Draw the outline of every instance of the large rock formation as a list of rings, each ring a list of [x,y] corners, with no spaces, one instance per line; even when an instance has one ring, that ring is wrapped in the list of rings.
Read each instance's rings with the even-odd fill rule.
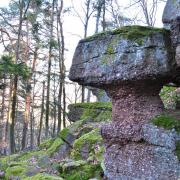
[[[178,179],[180,172],[180,165],[175,150],[175,144],[179,137],[176,132],[173,134],[174,131],[166,131],[153,126],[150,122],[154,118],[163,113],[163,105],[159,96],[159,91],[165,83],[173,82],[178,73],[177,63],[174,58],[175,51],[171,42],[170,32],[164,29],[153,28],[137,26],[128,26],[114,31],[100,34],[94,36],[80,41],[75,52],[72,65],[69,76],[71,80],[78,82],[80,84],[97,87],[104,89],[112,99],[112,109],[113,113],[112,122],[103,126],[101,132],[106,146],[105,159],[105,173],[108,179],[116,180],[147,179],[153,179],[174,180]],[[171,143],[166,142],[166,137],[169,137]]]
[[[176,56],[175,56],[178,67],[180,67],[180,0],[168,0],[164,10],[162,21],[163,21],[165,28],[167,28],[171,30],[171,36],[173,44],[176,50]]]
[[[81,109],[81,116],[77,122],[77,117],[76,115],[74,120],[72,116],[72,121],[76,121],[72,124],[66,128],[61,131],[56,138],[45,140],[36,150],[24,152],[4,157],[0,157],[0,179],[23,180],[79,180],[102,179],[103,173],[101,166],[102,158],[104,150],[103,142],[100,133],[100,129],[103,124],[110,121],[112,112],[111,111],[112,107],[111,103],[101,103],[97,102],[95,103],[87,103],[71,104],[71,110],[75,108],[76,110]]]

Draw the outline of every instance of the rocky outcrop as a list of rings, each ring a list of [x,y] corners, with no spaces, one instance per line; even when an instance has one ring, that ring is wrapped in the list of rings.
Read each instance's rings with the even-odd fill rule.
[[[83,103],[85,104],[81,103],[71,104],[68,106],[69,111],[67,115],[69,120],[72,122],[74,122],[78,121],[84,117],[82,116],[87,116],[88,113],[92,119],[92,116],[96,116],[95,117],[104,112],[108,114],[108,113],[111,114],[112,110],[112,106],[111,102],[106,103],[101,102],[97,102],[95,103]],[[100,120],[103,121],[103,119]],[[107,118],[106,116],[105,118]]]
[[[174,47],[171,41],[169,30],[137,26],[129,26],[110,32],[99,34],[79,42],[75,52],[69,76],[71,80],[78,82],[80,84],[103,88],[112,99],[112,122],[103,126],[101,130],[101,133],[104,140],[106,149],[105,154],[105,173],[109,180],[127,180],[155,179],[174,180],[178,179],[180,171],[180,166],[179,161],[175,152],[175,147],[177,139],[171,133],[162,131],[156,127],[153,127],[149,124],[151,120],[163,113],[163,105],[159,95],[160,90],[165,83],[174,82],[174,77],[178,75],[178,68],[176,60],[174,59],[175,53]],[[155,135],[163,138],[155,140]],[[167,137],[170,142],[165,143]],[[151,132],[155,134],[150,137]]]
[[[177,64],[178,70],[180,67],[180,0],[168,0],[165,7],[162,20],[164,24],[165,27],[171,30],[171,36],[172,42],[176,53],[175,55],[175,59]],[[179,69],[176,76],[174,76],[175,81],[178,82],[178,86],[179,84],[179,79],[180,81],[179,74],[180,76],[180,71]]]
[[[104,90],[96,88],[90,87],[88,87],[89,91],[90,89],[92,93],[95,97],[96,95],[97,101],[98,102],[109,102],[112,100],[110,98]]]
[[[174,55],[170,38],[169,31],[162,29],[155,29],[147,27],[134,26],[132,27],[124,27],[118,30],[113,31],[108,33],[103,33],[85,40],[80,41],[76,50],[74,56],[69,76],[71,80],[82,84],[105,88],[105,85],[111,85],[116,84],[121,82],[132,81],[154,80],[167,81],[167,79],[170,79],[171,71],[175,69],[173,67],[175,64]]]
[[[102,138],[100,134],[100,129],[102,125],[106,122],[110,121],[112,114],[111,116],[112,107],[111,103],[101,103],[97,102],[95,103],[81,103],[70,105],[73,107],[82,109],[82,113],[78,120],[76,119],[71,121],[76,121],[66,128],[61,131],[56,138],[47,140],[42,143],[37,149],[33,151],[29,151],[5,157],[0,157],[0,179],[37,180],[41,179],[56,180],[77,180],[102,179],[103,171],[101,167],[101,163],[103,160],[103,156],[104,148]]]

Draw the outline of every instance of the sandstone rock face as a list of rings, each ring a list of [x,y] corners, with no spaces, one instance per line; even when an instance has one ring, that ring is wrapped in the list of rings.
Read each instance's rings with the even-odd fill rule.
[[[168,0],[165,7],[162,20],[166,28],[167,26],[171,31],[171,38],[176,51],[176,57],[175,55],[176,62],[179,68],[180,66],[180,0]]]
[[[177,138],[174,132],[165,131],[150,124],[151,119],[159,115],[163,112],[163,105],[159,96],[160,90],[165,83],[173,82],[174,76],[178,76],[177,70],[178,68],[175,58],[175,50],[172,44],[169,31],[144,27],[135,26],[133,27],[127,27],[111,32],[105,33],[80,41],[75,52],[72,65],[69,76],[71,80],[75,81],[81,84],[99,87],[105,90],[112,100],[112,122],[103,126],[101,132],[106,147],[104,165],[105,163],[105,174],[109,180],[170,180],[177,180],[180,174],[180,166],[179,161],[175,153]]]
[[[165,7],[162,20],[164,24],[169,24],[174,20],[180,17],[180,0],[168,0]]]
[[[97,100],[97,102],[109,102],[112,100],[110,98],[104,90],[96,88],[88,87],[89,90],[91,90],[93,95],[96,96]]]
[[[138,143],[127,143],[129,144],[123,146],[118,144],[114,144],[114,145],[108,148],[106,154],[105,159],[106,173],[109,180],[145,180],[143,179],[152,180],[177,180],[179,176],[179,163],[177,159],[172,151],[163,147],[160,147],[146,144]]]
[[[147,80],[148,79],[155,80],[160,79],[167,78],[171,73],[173,67],[175,63],[173,59],[174,55],[171,48],[171,43],[169,33],[169,31],[157,29],[159,30],[143,27],[131,27],[135,29],[135,34],[132,31],[132,36],[138,36],[134,41],[123,36],[121,32],[120,33],[114,32],[100,35],[96,38],[89,39],[80,41],[76,49],[73,60],[69,76],[70,79],[79,83],[82,84],[100,87],[109,84],[127,81]],[[141,35],[144,31],[148,31],[147,35]],[[128,31],[129,26],[128,28],[123,31]],[[136,31],[140,31],[137,33],[136,35]]]

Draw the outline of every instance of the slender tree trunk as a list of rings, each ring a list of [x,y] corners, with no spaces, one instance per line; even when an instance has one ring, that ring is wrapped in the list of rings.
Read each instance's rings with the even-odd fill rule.
[[[18,79],[17,75],[15,75],[14,80],[14,82],[12,92],[12,106],[10,116],[11,121],[9,122],[10,124],[10,149],[11,153],[15,153],[15,139],[14,135],[15,121],[16,108],[17,98],[17,89]]]
[[[61,82],[60,83],[58,95],[58,120],[57,133],[60,132],[61,128],[62,116],[61,117],[62,111],[62,106],[61,108],[62,100],[62,84],[63,86],[62,82]],[[61,79],[60,79],[60,81],[63,81]]]
[[[27,145],[26,141],[28,129],[28,127],[30,116],[30,111],[31,97],[31,92],[27,90],[26,92],[27,94],[26,93],[25,106],[25,118],[23,127],[22,142],[22,149],[23,151],[26,147],[26,143]]]
[[[13,84],[12,78],[10,75],[10,83],[9,94],[8,105],[8,109],[6,123],[6,128],[5,126],[6,130],[5,128],[6,133],[5,136],[5,141],[7,145],[8,143],[8,141],[10,133],[8,132],[10,132],[10,128],[11,114],[12,99],[12,90],[13,86],[12,88]]]
[[[4,118],[5,112],[5,108],[6,104],[5,103],[6,89],[6,77],[4,77],[4,81],[3,82],[5,85],[4,89],[3,90],[2,97],[1,112],[0,127],[0,153],[1,151],[3,155],[5,152],[4,153],[6,145],[5,140],[5,133],[6,135],[5,126]]]
[[[56,125],[57,115],[56,117],[57,112],[56,99],[54,97],[54,113],[53,111],[54,116],[53,129],[53,138],[55,136],[56,130]]]
[[[88,89],[87,98],[87,102],[90,102],[91,96],[91,90]]]
[[[10,149],[11,153],[14,153],[15,151],[15,142],[14,133],[15,117],[16,110],[17,96],[17,89],[18,81],[18,77],[19,76],[15,75],[14,80],[12,92],[12,108],[10,118],[11,118],[10,123]],[[19,19],[18,34],[18,38],[16,48],[16,53],[15,51],[16,56],[15,63],[17,63],[19,59],[20,40],[22,28],[23,18],[23,2],[21,1],[19,1],[19,8],[20,12]]]
[[[62,18],[59,18],[60,33],[61,41],[61,55],[62,69],[61,73],[62,81],[63,85],[62,83],[63,90],[62,88],[63,92],[63,126],[65,129],[66,125],[66,96],[65,81],[65,71],[66,71],[64,62],[65,58],[64,55],[65,47],[64,34],[63,27]],[[61,0],[61,12],[62,14],[63,4],[63,0]]]
[[[63,8],[63,0],[60,1],[60,6],[58,10],[56,11],[58,11],[57,20],[57,32],[58,44],[59,56],[58,54],[59,58],[59,68],[60,72],[59,77],[60,82],[58,96],[58,118],[57,133],[61,130],[62,118],[62,103],[63,87],[64,80],[63,76],[64,72],[63,74],[63,62],[64,54],[63,56],[64,50],[64,41],[62,25],[61,18],[62,18],[61,16]]]
[[[52,61],[51,63],[52,51],[52,43],[51,45],[53,38],[53,30],[54,14],[54,10],[55,0],[53,0],[52,5],[51,20],[50,25],[51,23],[50,28],[50,32],[49,51],[48,66],[47,84],[47,92],[46,107],[46,114],[45,129],[45,134],[46,138],[48,138],[49,130],[49,114],[50,110],[49,112],[50,98],[50,86],[51,70],[51,65]]]
[[[98,1],[97,10],[96,23],[95,33],[98,33],[99,31],[99,25],[101,14],[103,4],[102,1],[104,0],[100,0]]]
[[[55,136],[56,130],[56,115],[57,113],[56,108],[57,110],[56,101],[56,84],[55,71],[54,73],[54,95],[53,93],[54,99],[54,103],[53,116],[54,120],[53,125],[53,138]]]
[[[63,85],[63,127],[66,128],[66,96],[65,83]]]
[[[28,127],[30,118],[30,114],[31,98],[31,84],[30,82],[31,78],[30,76],[26,82],[26,90],[25,105],[25,116],[23,128],[22,143],[22,149],[23,151],[26,147],[27,142],[26,144],[28,129]],[[27,42],[25,55],[26,61],[26,65],[29,59],[29,28],[28,21],[26,22],[27,38],[26,36]]]
[[[41,112],[40,119],[39,127],[39,131],[37,140],[37,144],[40,145],[41,141],[41,136],[43,121],[44,109],[44,105],[45,91],[45,82],[43,82],[43,86],[42,97]]]
[[[106,0],[103,0],[103,24],[102,22],[103,27],[103,31],[107,30],[106,29],[106,22],[105,18],[106,10]]]

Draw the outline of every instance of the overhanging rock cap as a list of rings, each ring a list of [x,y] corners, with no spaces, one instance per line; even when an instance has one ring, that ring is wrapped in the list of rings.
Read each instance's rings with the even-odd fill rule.
[[[128,81],[154,80],[171,79],[176,63],[174,59],[174,53],[171,47],[170,32],[164,29],[155,28],[139,26],[126,26],[119,29],[113,31],[102,33],[96,35],[80,41],[75,51],[71,68],[69,76],[70,80],[77,82],[80,84],[93,86],[100,87],[110,84],[115,83],[122,83]]]

